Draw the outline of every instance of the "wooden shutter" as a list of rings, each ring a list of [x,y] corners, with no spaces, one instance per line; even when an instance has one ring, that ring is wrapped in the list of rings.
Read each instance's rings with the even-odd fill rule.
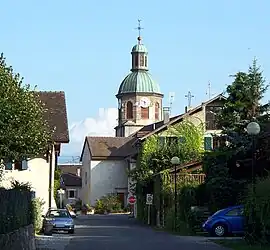
[[[22,170],[27,170],[28,168],[28,161],[24,160],[22,162]]]
[[[212,150],[212,137],[204,137],[204,149],[207,150]]]
[[[9,162],[5,163],[5,170],[12,170],[13,166],[12,162]]]

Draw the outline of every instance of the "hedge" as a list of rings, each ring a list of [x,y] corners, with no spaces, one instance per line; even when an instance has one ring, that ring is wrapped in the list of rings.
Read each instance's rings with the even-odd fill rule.
[[[31,195],[31,191],[12,189],[7,190],[5,189],[0,189],[0,234],[4,234],[8,233],[25,226],[32,224],[33,218],[32,212]]]

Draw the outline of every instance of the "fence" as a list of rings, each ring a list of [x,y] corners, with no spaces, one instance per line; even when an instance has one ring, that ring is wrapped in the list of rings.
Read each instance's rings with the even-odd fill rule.
[[[15,189],[5,190],[7,189],[0,189],[0,234],[5,234],[13,231],[20,228],[32,224],[32,215],[31,196],[31,192],[27,191],[23,191]]]
[[[148,213],[147,206],[145,203],[145,198],[147,193],[151,193],[154,194],[154,203],[151,207],[151,214],[150,212],[151,220],[151,224],[160,226],[160,225],[164,226],[165,220],[166,215],[172,207],[174,203],[174,195],[168,195],[164,195],[162,191],[163,185],[160,175],[156,175],[155,180],[150,181],[147,186],[141,189],[141,197],[137,197],[138,218],[143,221],[147,222]],[[205,178],[205,174],[185,174],[177,173],[176,177],[177,181],[194,182],[194,181],[200,184],[204,183]],[[174,190],[174,173],[171,173],[170,176],[171,190],[172,194],[173,194]]]

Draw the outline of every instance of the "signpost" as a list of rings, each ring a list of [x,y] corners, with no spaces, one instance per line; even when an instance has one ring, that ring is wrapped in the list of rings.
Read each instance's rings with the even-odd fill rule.
[[[151,208],[151,206],[153,203],[153,194],[147,194],[146,197],[146,205],[148,205],[148,225],[150,225]]]
[[[132,211],[131,216],[134,217],[134,210],[136,202],[136,196],[132,195],[129,195],[127,201],[128,199],[128,202],[131,206]]]
[[[132,195],[128,197],[128,202],[130,205],[134,205],[136,202],[136,197],[133,195]]]

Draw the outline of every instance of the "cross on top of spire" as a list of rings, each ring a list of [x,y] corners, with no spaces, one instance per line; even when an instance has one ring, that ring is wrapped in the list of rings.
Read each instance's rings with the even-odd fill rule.
[[[188,99],[188,107],[190,108],[191,107],[191,103],[192,99],[194,96],[194,94],[193,96],[189,90],[187,95],[184,96]]]
[[[134,29],[137,29],[138,31],[138,36],[139,34],[138,39],[139,43],[141,40],[141,30],[145,28],[141,27],[141,21],[143,20],[139,19],[138,20],[138,27]]]

